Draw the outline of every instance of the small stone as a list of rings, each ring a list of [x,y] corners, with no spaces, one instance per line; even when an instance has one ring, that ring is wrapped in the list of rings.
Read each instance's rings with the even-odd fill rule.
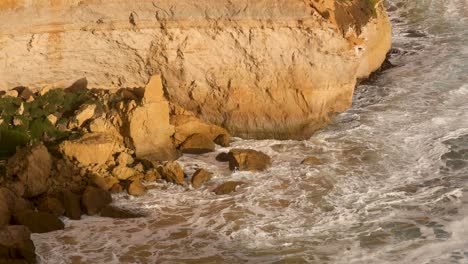
[[[135,196],[142,196],[147,193],[146,187],[141,183],[142,182],[138,179],[130,183],[127,190],[130,195]]]
[[[136,175],[137,173],[137,171],[131,168],[125,166],[119,165],[112,170],[112,175],[120,180],[126,180]]]
[[[166,181],[181,185],[185,185],[185,175],[183,170],[181,166],[176,162],[171,161],[169,162],[168,162],[161,168],[160,173],[163,179],[167,180]]]
[[[271,158],[267,155],[262,152],[257,151],[249,149],[234,149],[229,152],[229,167],[232,171],[236,169],[243,171],[251,171],[256,172],[263,171],[270,167],[271,167]]]
[[[229,194],[233,192],[235,192],[237,187],[245,184],[244,182],[236,181],[229,181],[222,184],[213,190],[214,193],[218,195],[222,195]]]
[[[10,97],[17,98],[19,95],[18,91],[14,90],[10,90],[6,92],[5,95],[6,96]]]
[[[314,156],[310,156],[306,158],[301,162],[301,164],[306,165],[323,165],[325,162],[321,159],[318,158]]]
[[[123,152],[121,152],[118,156],[116,160],[117,164],[122,165],[129,165],[135,162],[132,156],[127,153]]]
[[[94,215],[98,214],[101,210],[103,208],[112,202],[112,198],[110,194],[108,192],[96,187],[90,186],[88,186],[85,190],[82,196],[81,201],[85,211],[88,215]]]
[[[109,205],[107,206],[101,210],[101,217],[106,217],[120,219],[127,219],[143,217],[145,215],[141,214],[132,212],[128,210],[122,209]]]
[[[20,107],[18,108],[17,113],[19,115],[23,115],[25,108],[24,107],[24,103],[21,103]]]
[[[203,183],[204,183],[208,181],[212,178],[213,175],[214,174],[204,169],[199,169],[193,174],[192,179],[192,186],[196,189],[201,187]]]
[[[206,136],[202,134],[194,134],[186,139],[182,144],[180,148],[183,153],[192,154],[202,154],[212,152],[215,150],[215,145],[213,141]]]
[[[223,153],[219,153],[216,157],[215,159],[220,162],[228,162],[229,160],[229,154],[225,152],[221,152]]]
[[[157,170],[151,170],[147,172],[146,171],[144,178],[145,181],[148,182],[154,182],[161,178],[161,176]]]
[[[47,118],[50,123],[55,126],[58,120],[57,116],[53,115],[55,114],[51,114],[47,116]]]
[[[14,117],[13,120],[13,125],[15,126],[19,126],[23,125],[23,121],[19,118],[18,117]]]

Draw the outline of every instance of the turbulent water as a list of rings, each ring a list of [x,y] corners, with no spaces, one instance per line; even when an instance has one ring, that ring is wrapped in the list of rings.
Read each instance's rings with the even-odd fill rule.
[[[213,154],[202,156],[185,156],[182,161],[190,175],[198,165],[216,173],[214,180],[204,188],[197,190],[157,183],[145,198],[132,198],[122,195],[116,197],[116,205],[148,213],[147,217],[129,220],[86,217],[80,221],[66,221],[66,230],[32,236],[42,263],[468,263],[468,0],[392,0],[387,3],[394,28],[394,46],[390,60],[395,66],[357,88],[353,108],[337,117],[333,124],[306,141],[273,141],[237,140],[232,147],[252,148],[266,152],[273,158],[274,166],[265,173],[229,172],[226,164],[216,162]],[[241,180],[248,183],[232,196],[217,196],[209,191],[224,180]],[[327,162],[322,165],[312,166],[301,165],[301,161],[311,154]]]

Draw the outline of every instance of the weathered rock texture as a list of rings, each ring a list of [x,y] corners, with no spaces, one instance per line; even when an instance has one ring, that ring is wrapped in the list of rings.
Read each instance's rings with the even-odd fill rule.
[[[206,121],[223,126],[236,135],[248,137],[304,138],[331,119],[334,113],[342,111],[350,106],[356,79],[365,77],[380,66],[391,44],[390,24],[380,1],[372,0],[289,0],[237,0],[182,0],[178,1],[160,0],[68,0],[38,1],[8,0],[0,2],[0,90],[22,85],[41,90],[46,86],[67,87],[71,81],[86,77],[90,87],[109,89],[123,87],[143,87],[153,74],[162,74],[165,86],[165,95],[170,101],[192,112]]]

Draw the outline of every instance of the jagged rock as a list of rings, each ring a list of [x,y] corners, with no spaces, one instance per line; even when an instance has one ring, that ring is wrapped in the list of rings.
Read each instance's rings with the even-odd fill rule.
[[[172,141],[172,136],[174,133],[174,128],[169,122],[169,104],[165,98],[161,78],[160,76],[153,76],[146,86],[141,105],[128,114],[129,126],[129,134],[133,142],[135,149],[136,157],[154,160],[173,160],[178,156]]]
[[[18,108],[17,113],[19,115],[23,115],[25,108],[24,107],[24,103],[21,103],[20,107]]]
[[[193,188],[199,188],[203,185],[202,184],[208,181],[213,177],[213,173],[210,172],[204,169],[198,169],[193,175],[191,180]]]
[[[23,226],[7,226],[9,227],[0,228],[0,263],[12,263],[36,263],[35,247],[30,237],[31,234],[27,227]]]
[[[183,170],[181,166],[176,162],[171,161],[169,162],[168,162],[160,169],[160,173],[163,179],[167,180],[166,181],[181,185],[185,185],[185,175]]]
[[[55,114],[51,114],[47,116],[47,120],[53,125],[57,125],[56,124],[58,120],[57,116],[53,115]]]
[[[183,153],[192,154],[202,154],[212,152],[215,150],[215,145],[213,141],[209,138],[206,136],[202,134],[195,134],[189,137],[181,144],[180,149]]]
[[[87,121],[91,119],[94,116],[96,108],[96,105],[92,104],[84,104],[79,108],[75,114],[74,120],[75,120],[77,126],[80,127]]]
[[[32,147],[27,147],[20,150],[11,158],[8,160],[7,173],[10,177],[19,179],[19,180],[24,188],[24,193],[21,195],[28,198],[37,196],[47,191],[48,187],[47,181],[50,176],[52,165],[52,159],[47,149],[44,145],[40,144]]]
[[[108,120],[104,117],[101,117],[94,119],[90,122],[89,127],[90,132],[95,133],[105,133],[112,134],[118,137],[120,136],[119,132],[112,122]]]
[[[122,165],[119,165],[112,170],[112,175],[120,180],[126,180],[138,174],[138,172],[132,168],[127,167]]]
[[[119,183],[119,181],[117,178],[110,176],[102,176],[98,174],[92,174],[90,178],[90,184],[93,184],[103,190],[107,191],[111,189],[114,185]]]
[[[127,190],[130,195],[135,196],[143,196],[147,191],[145,186],[141,183],[140,179],[137,179],[133,181],[128,185],[128,189]]]
[[[18,117],[15,116],[12,121],[13,126],[17,127],[18,126],[22,126],[23,124],[23,120]]]
[[[112,193],[121,193],[124,189],[122,185],[118,183],[114,184],[110,189],[109,192]]]
[[[229,162],[229,154],[225,152],[221,152],[223,153],[219,153],[215,158],[217,161],[222,162]]]
[[[141,214],[132,212],[128,210],[123,209],[112,206],[109,205],[102,209],[100,214],[102,217],[106,217],[120,219],[126,219],[143,217],[145,215]]]
[[[105,133],[88,133],[90,134],[85,134],[81,137],[77,139],[65,141],[60,144],[59,148],[61,153],[71,160],[75,159],[80,163],[85,166],[93,164],[97,164],[101,165],[106,163],[109,159],[113,159],[113,155],[124,150],[123,144],[120,138],[114,135]]]
[[[229,134],[225,129],[215,125],[207,123],[195,117],[191,112],[183,111],[178,108],[174,106],[175,110],[172,111],[176,113],[171,116],[171,124],[173,124],[175,128],[175,135],[174,133],[175,144],[178,146],[185,142],[187,139],[196,134],[199,134],[204,136],[211,142],[217,141],[217,143],[223,146],[228,146],[230,142],[230,138]]]
[[[61,201],[55,197],[51,196],[46,196],[45,198],[41,200],[38,206],[38,210],[43,212],[50,213],[58,217],[64,215],[65,213],[65,209]]]
[[[25,226],[33,233],[45,233],[54,231],[64,229],[64,225],[62,221],[56,216],[50,213],[44,212],[38,212],[31,210],[26,210],[15,215],[15,222],[21,225]]]
[[[18,93],[20,98],[21,98],[26,101],[31,99],[32,97],[33,99],[34,94],[29,88],[25,87],[16,87],[18,88],[14,88]]]
[[[81,200],[85,213],[89,215],[94,215],[99,214],[102,208],[103,208],[108,205],[112,202],[112,198],[110,194],[108,192],[96,187],[88,186],[85,190],[81,198]]]
[[[229,167],[232,171],[236,169],[243,171],[252,171],[257,172],[265,170],[271,166],[271,158],[267,155],[261,152],[249,149],[233,149],[228,153],[229,157]]]
[[[18,91],[14,90],[10,90],[6,92],[4,96],[7,97],[12,97],[17,98],[19,94]]]
[[[132,156],[127,153],[123,152],[119,154],[116,160],[117,164],[125,166],[134,163],[134,160]]]
[[[323,165],[325,163],[324,160],[321,159],[314,156],[310,156],[306,158],[301,162],[301,164],[306,165]]]
[[[245,184],[244,182],[238,181],[229,181],[220,185],[212,191],[218,195],[222,195],[229,194],[236,191],[237,187]]]
[[[157,170],[149,170],[151,171],[147,171],[144,176],[144,180],[147,182],[154,182],[161,178],[161,176]]]
[[[63,203],[65,210],[65,216],[73,220],[77,220],[81,219],[81,204],[80,206],[81,197],[78,195],[70,191],[66,190],[67,191],[64,191],[62,195],[63,197]]]

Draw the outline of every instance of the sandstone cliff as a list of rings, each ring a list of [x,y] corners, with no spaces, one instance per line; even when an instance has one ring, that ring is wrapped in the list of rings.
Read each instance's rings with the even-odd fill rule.
[[[223,126],[235,135],[249,137],[304,138],[323,125],[335,114],[350,106],[356,80],[366,76],[379,67],[390,47],[390,25],[380,0],[256,0],[197,0],[150,0],[131,1],[127,0],[2,0],[0,4],[0,91],[21,85],[42,90],[45,86],[66,87],[75,80],[86,77],[90,87],[113,89],[124,87],[144,87],[153,74],[162,74],[166,96],[172,104],[176,104],[194,113],[204,120]]]

